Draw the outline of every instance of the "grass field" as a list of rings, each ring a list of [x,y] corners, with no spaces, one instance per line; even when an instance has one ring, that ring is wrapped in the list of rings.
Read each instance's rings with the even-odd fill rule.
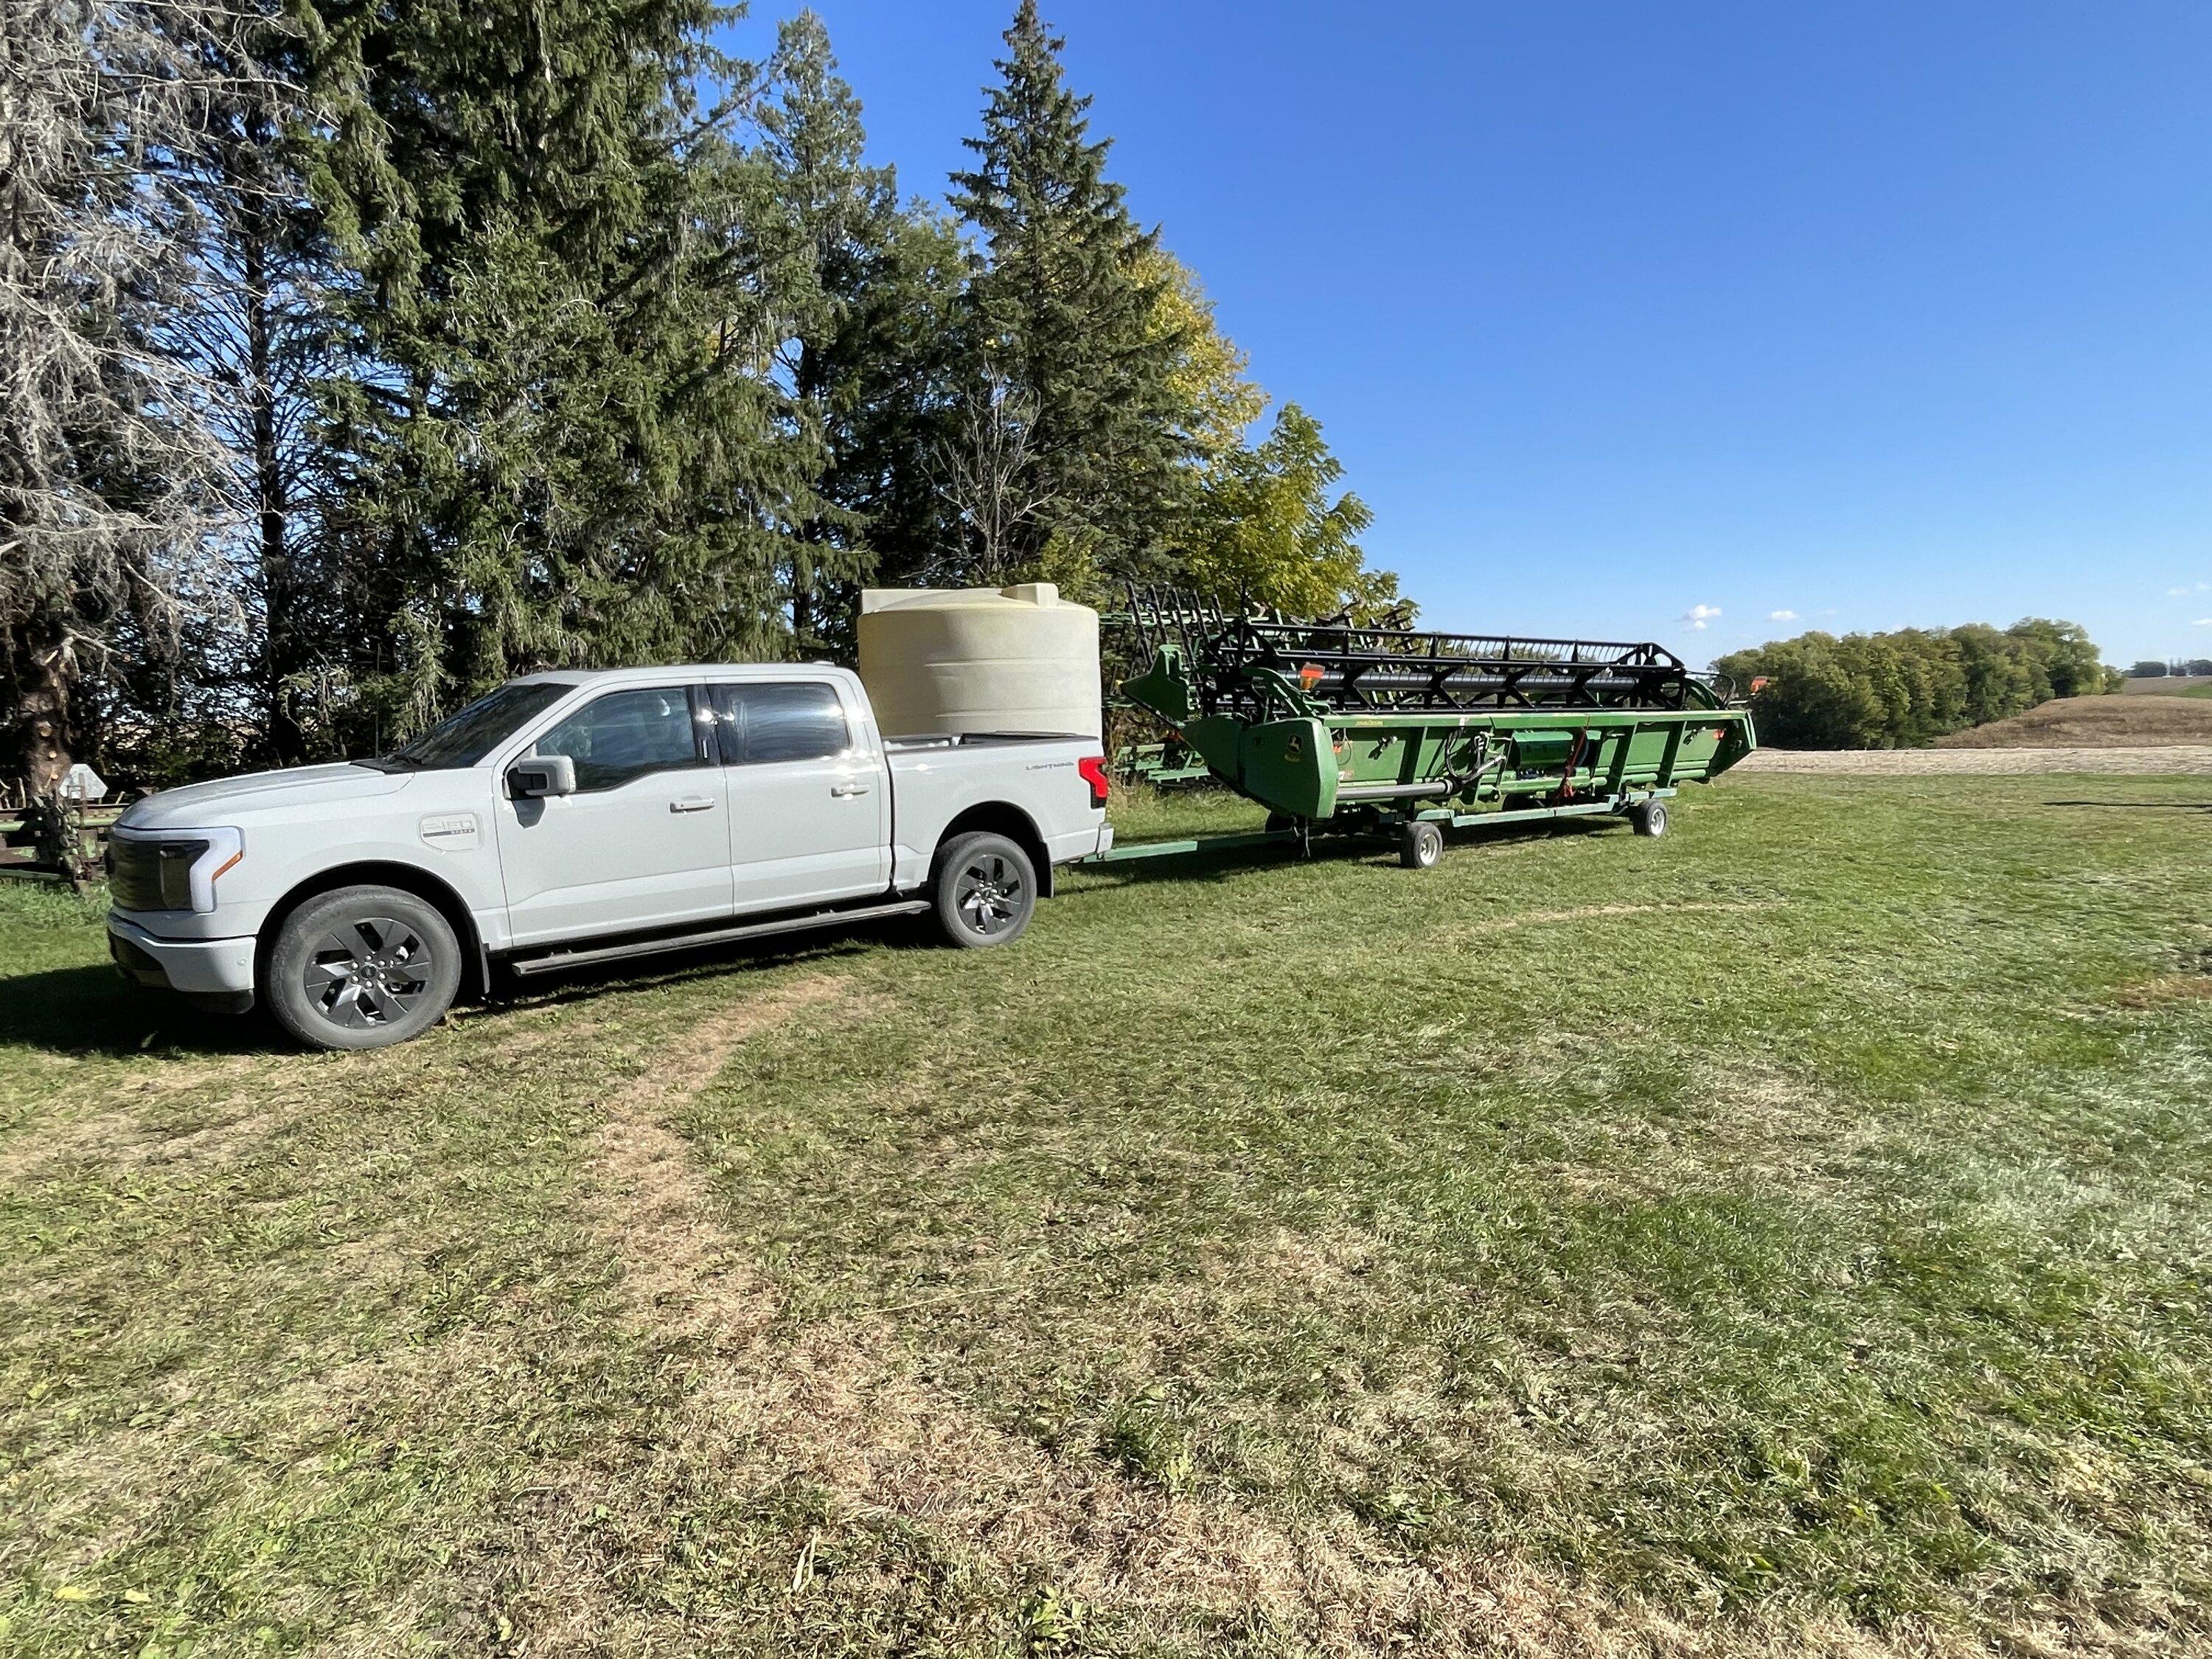
[[[14,888],[0,902],[0,1647],[10,1654],[1311,1654],[2166,1653],[2212,1647],[2212,787],[2204,778],[1740,778],[1686,798],[1663,841],[1613,827],[1461,843],[1427,874],[1365,850],[1131,866],[1073,877],[1012,951],[951,954],[885,934],[563,985],[374,1054],[283,1053],[256,1026],[183,1016],[112,981],[92,908]],[[1135,808],[1123,834],[1243,816],[1203,799]]]

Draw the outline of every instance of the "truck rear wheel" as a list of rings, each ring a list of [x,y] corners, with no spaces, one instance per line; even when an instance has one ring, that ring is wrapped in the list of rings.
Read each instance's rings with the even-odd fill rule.
[[[324,1048],[364,1049],[402,1042],[421,1033],[447,1012],[459,991],[462,953],[453,930],[436,908],[413,894],[389,887],[363,885],[340,889],[307,901],[285,919],[269,957],[265,1000],[281,1026],[303,1043]]]
[[[940,851],[931,890],[939,926],[950,943],[961,948],[983,948],[1009,943],[1024,930],[1035,908],[1037,885],[1034,866],[1029,855],[1014,842],[996,834],[980,832],[957,837]]]

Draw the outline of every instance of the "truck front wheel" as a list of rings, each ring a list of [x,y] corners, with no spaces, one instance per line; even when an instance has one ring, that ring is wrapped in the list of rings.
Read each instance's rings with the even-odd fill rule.
[[[453,930],[435,908],[411,893],[387,887],[364,885],[340,889],[309,900],[285,919],[268,961],[267,1002],[281,1026],[303,1043],[324,1048],[360,1049],[388,1046],[416,1036],[444,1014],[458,993],[462,955]]]
[[[933,908],[939,927],[950,944],[966,949],[1006,945],[1024,932],[1035,908],[1037,885],[1034,866],[1028,854],[1014,842],[994,833],[974,833],[958,837],[940,850],[933,882]]]

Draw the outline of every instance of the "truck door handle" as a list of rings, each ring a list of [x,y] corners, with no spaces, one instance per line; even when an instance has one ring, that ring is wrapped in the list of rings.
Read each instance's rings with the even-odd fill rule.
[[[702,796],[690,796],[672,799],[670,803],[670,811],[673,813],[683,813],[711,810],[715,804],[712,798]]]
[[[864,795],[870,792],[870,785],[860,782],[848,782],[832,786],[830,792],[832,797],[852,797]]]

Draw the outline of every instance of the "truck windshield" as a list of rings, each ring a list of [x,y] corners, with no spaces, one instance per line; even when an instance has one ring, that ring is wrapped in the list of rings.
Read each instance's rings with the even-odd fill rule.
[[[386,769],[446,769],[471,767],[518,730],[527,720],[574,689],[573,683],[535,681],[506,684],[470,704],[394,752],[368,763]]]

